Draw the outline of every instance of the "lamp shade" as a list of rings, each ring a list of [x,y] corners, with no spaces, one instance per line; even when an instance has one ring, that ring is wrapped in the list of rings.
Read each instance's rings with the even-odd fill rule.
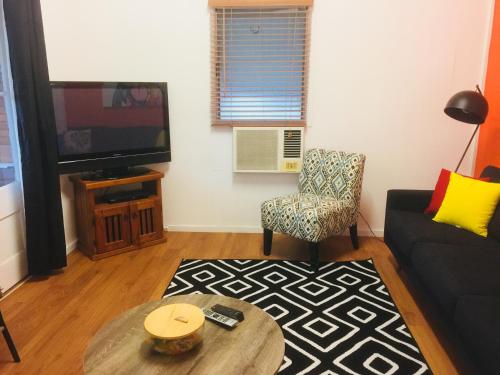
[[[488,105],[487,101],[483,95],[475,91],[466,90],[459,92],[450,98],[444,110],[445,113],[452,118],[465,123],[474,124],[483,124],[488,114]]]

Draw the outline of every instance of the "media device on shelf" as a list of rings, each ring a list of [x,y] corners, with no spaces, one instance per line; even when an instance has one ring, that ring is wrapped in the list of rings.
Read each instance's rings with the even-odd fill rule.
[[[129,168],[133,166],[171,161],[167,86],[165,82],[148,83],[140,82],[58,82],[51,82],[56,127],[59,158],[58,162],[60,174],[95,171],[86,177],[90,179],[115,178],[145,173],[145,168]]]

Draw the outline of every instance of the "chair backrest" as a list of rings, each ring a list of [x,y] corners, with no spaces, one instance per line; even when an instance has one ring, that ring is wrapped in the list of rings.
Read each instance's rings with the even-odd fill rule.
[[[304,158],[304,164],[299,177],[299,192],[327,196],[342,200],[352,200],[358,207],[360,199],[364,165],[366,157],[362,154],[356,153],[350,153],[339,151],[332,151],[321,149],[311,149],[306,151]]]

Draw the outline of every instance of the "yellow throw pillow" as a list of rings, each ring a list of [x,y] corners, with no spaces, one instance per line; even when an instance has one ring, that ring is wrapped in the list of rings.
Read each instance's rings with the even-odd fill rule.
[[[445,223],[457,226],[470,231],[484,237],[487,237],[487,227],[490,220],[495,211],[498,202],[500,198],[500,184],[496,183],[486,182],[464,177],[453,172],[450,177],[450,181],[443,201],[441,206],[433,220],[437,222]]]

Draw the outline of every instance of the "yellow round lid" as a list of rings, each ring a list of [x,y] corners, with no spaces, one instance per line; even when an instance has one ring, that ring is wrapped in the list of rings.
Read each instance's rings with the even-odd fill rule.
[[[201,327],[205,321],[205,317],[202,311],[199,307],[189,304],[182,304],[173,304],[162,306],[148,314],[144,322],[145,329],[151,336],[162,339],[179,339],[191,334]]]

